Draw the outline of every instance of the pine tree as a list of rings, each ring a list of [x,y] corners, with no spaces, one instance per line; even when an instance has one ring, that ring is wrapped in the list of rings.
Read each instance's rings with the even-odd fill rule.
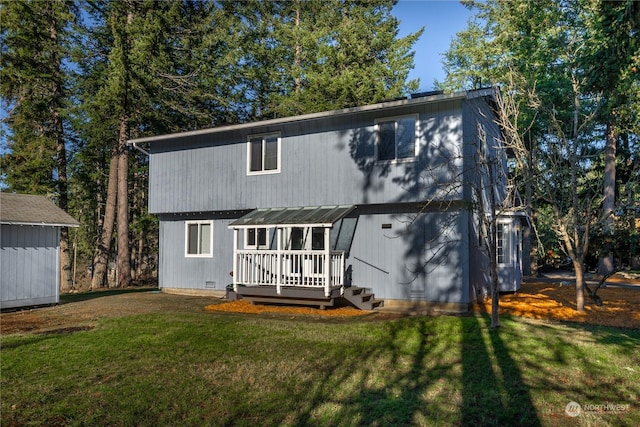
[[[423,31],[397,39],[399,22],[391,13],[394,2],[385,0],[363,2],[340,0],[324,1],[314,0],[310,1],[290,0],[292,1],[262,2],[257,1],[225,3],[224,8],[239,38],[237,74],[240,79],[237,86],[248,106],[247,119],[263,119],[350,107],[402,96],[417,89],[419,81],[406,81],[413,63],[412,46]]]
[[[130,195],[146,191],[146,167],[139,164],[140,156],[132,156],[127,141],[134,135],[139,136],[147,132],[156,133],[180,131],[232,121],[237,117],[232,97],[223,98],[224,87],[229,87],[229,74],[219,72],[229,61],[225,26],[218,7],[211,3],[194,3],[175,0],[164,2],[97,2],[86,5],[92,18],[87,26],[85,39],[96,47],[92,50],[84,51],[77,61],[83,65],[81,79],[83,91],[80,96],[86,104],[83,122],[85,145],[89,151],[98,150],[102,155],[103,168],[108,169],[108,180],[105,173],[95,181],[102,190],[103,210],[99,210],[100,225],[96,242],[92,288],[103,286],[116,226],[118,286],[127,286],[131,280],[131,218],[138,219],[145,217],[143,205],[132,203]],[[91,163],[79,166],[89,175],[93,174],[87,168],[97,157],[81,149],[80,157]],[[146,235],[146,231],[138,229],[136,235]],[[136,178],[135,186],[131,185],[131,174]],[[154,221],[144,221],[147,226],[153,227]],[[132,204],[137,210],[131,213]]]
[[[75,7],[72,1],[57,0],[50,2],[26,1],[1,2],[0,19],[2,23],[1,41],[3,48],[1,58],[0,93],[9,110],[8,121],[8,151],[2,158],[4,179],[10,190],[23,193],[50,195],[64,211],[68,209],[67,154],[67,101],[69,73],[64,64],[70,55],[68,38],[70,26],[75,19]],[[60,282],[61,290],[69,290],[72,285],[68,227],[61,230],[60,252],[61,274]]]

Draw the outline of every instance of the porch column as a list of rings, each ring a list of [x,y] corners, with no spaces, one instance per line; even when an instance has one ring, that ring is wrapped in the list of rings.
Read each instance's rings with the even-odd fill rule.
[[[282,294],[281,293],[282,271],[282,229],[283,228],[276,227],[277,243],[277,253],[276,257],[277,261],[276,274],[276,290],[278,295]]]
[[[325,255],[324,264],[324,270],[325,282],[324,286],[325,290],[325,296],[328,297],[330,296],[331,282],[331,263],[330,232],[331,228],[325,227],[324,230],[324,251]]]
[[[233,284],[234,292],[238,292],[238,285],[237,287],[238,282],[237,277],[239,273],[238,270],[238,261],[237,257],[238,243],[238,229],[234,227],[233,232]]]

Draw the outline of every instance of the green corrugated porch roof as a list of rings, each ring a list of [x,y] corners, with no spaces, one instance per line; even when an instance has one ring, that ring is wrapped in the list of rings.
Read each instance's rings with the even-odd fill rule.
[[[337,205],[335,206],[322,206],[300,207],[276,208],[266,208],[256,209],[231,223],[228,228],[267,227],[293,227],[297,226],[318,227],[330,227],[338,221],[350,213],[355,207],[354,205]]]

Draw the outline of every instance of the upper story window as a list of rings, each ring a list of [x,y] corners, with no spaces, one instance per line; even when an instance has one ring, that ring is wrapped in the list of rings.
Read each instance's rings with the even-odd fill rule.
[[[281,156],[280,141],[281,139],[279,133],[274,134],[254,135],[248,137],[247,156],[248,174],[253,174],[276,173],[280,172]]]
[[[211,257],[213,254],[213,221],[187,221],[185,224],[185,257]]]
[[[376,120],[377,146],[377,160],[384,161],[406,159],[413,159],[416,155],[416,145],[417,115],[406,116]]]

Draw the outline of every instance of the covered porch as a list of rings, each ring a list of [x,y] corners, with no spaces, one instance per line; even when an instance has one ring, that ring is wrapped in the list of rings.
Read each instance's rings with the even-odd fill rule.
[[[345,251],[336,249],[336,244],[340,230],[332,232],[335,224],[339,222],[353,210],[352,205],[310,207],[257,209],[230,224],[229,228],[233,229],[233,289],[237,295],[250,294],[256,297],[270,295],[295,298],[305,295],[312,299],[316,296],[331,302],[324,305],[331,305],[333,298],[343,294],[345,282]]]

